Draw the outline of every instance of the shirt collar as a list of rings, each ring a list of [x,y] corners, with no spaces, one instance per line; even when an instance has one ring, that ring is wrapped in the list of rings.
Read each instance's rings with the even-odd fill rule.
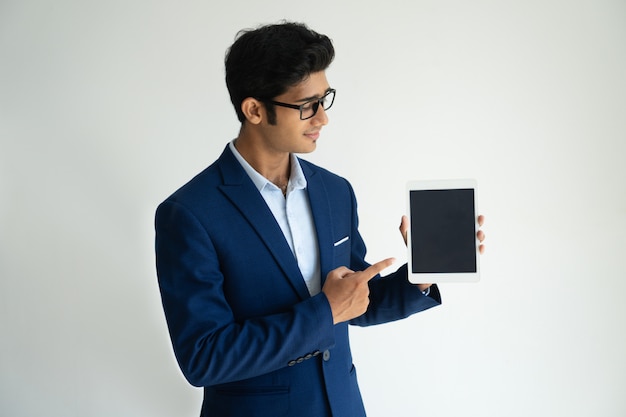
[[[237,150],[234,144],[235,140],[232,140],[229,144],[229,148],[253,182],[256,187],[261,192],[266,186],[272,188],[279,188],[263,176],[250,165]],[[307,182],[298,159],[294,154],[290,154],[291,162],[291,171],[289,181],[289,189],[303,189],[307,187]]]

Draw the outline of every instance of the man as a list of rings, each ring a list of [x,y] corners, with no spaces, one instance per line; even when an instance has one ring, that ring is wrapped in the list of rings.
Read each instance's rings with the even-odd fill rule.
[[[227,145],[219,159],[162,203],[156,213],[157,269],[163,304],[176,357],[188,382],[205,389],[201,416],[239,416],[356,417],[365,415],[350,351],[347,324],[370,325],[399,319],[440,304],[441,300],[437,286],[408,284],[406,265],[383,279],[377,274],[394,262],[389,258],[370,266],[364,259],[366,248],[358,230],[355,196],[349,182],[294,155],[314,151],[323,126],[328,123],[327,115],[336,94],[324,74],[334,57],[332,41],[300,24],[284,23],[241,33],[226,56],[226,83],[241,126],[238,137]],[[406,219],[402,219],[401,232],[406,231]]]

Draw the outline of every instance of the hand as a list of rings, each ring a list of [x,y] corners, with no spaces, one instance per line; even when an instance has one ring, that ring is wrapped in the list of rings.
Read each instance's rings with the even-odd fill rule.
[[[477,237],[479,241],[479,253],[483,254],[485,250],[485,245],[482,243],[485,239],[485,234],[480,228],[484,223],[484,215],[478,215],[477,222],[479,226],[479,229],[477,233]],[[401,219],[401,223],[399,229],[402,236],[406,246],[407,242],[407,235],[409,224],[408,217],[404,214]],[[433,284],[417,284],[419,289],[422,291],[431,286]]]
[[[364,314],[369,304],[369,289],[368,282],[375,276],[395,262],[395,258],[389,258],[372,265],[363,271],[353,271],[343,266],[333,270],[327,275],[325,283],[322,289],[330,303],[334,324],[350,320]]]
[[[481,230],[480,229],[484,223],[484,217],[483,215],[479,215],[477,220],[479,227],[479,229],[477,233],[477,237],[480,243],[479,246],[479,254],[483,254],[485,250],[485,247],[483,243],[482,243],[485,239],[485,233]]]

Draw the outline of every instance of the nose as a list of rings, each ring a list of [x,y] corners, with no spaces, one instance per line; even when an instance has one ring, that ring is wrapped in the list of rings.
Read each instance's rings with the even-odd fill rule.
[[[316,126],[323,126],[327,125],[329,120],[325,110],[324,110],[323,106],[320,105],[315,115],[311,118],[311,122]]]

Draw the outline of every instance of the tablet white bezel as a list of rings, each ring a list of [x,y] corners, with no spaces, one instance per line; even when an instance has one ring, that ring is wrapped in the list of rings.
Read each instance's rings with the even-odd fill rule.
[[[406,187],[407,215],[411,222],[410,192],[414,190],[434,190],[457,189],[474,189],[474,224],[475,244],[476,272],[444,273],[416,273],[412,272],[412,249],[411,230],[410,223],[407,232],[408,278],[410,282],[415,284],[428,283],[467,282],[477,282],[480,278],[480,271],[479,254],[478,250],[479,244],[476,234],[478,230],[477,218],[478,214],[476,201],[477,199],[477,182],[473,179],[459,179],[455,180],[420,180],[408,181]]]

